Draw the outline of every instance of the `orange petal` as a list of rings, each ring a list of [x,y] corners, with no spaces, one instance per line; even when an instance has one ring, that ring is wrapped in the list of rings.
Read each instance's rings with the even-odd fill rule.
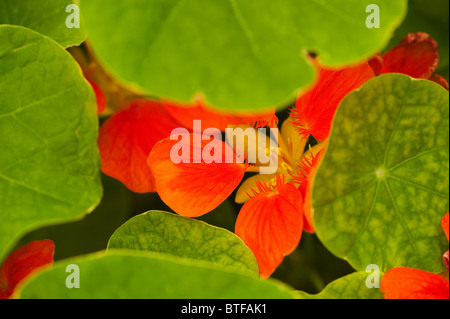
[[[365,62],[355,66],[352,66],[341,69],[329,69],[322,67],[316,62],[315,65],[318,70],[319,74],[316,84],[304,94],[300,94],[296,101],[295,107],[292,111],[291,116],[300,134],[306,136],[310,134],[318,140],[323,140],[328,137],[334,115],[337,108],[340,103],[345,96],[352,91],[359,88],[363,84],[375,75],[369,64]]]
[[[5,299],[10,297],[17,285],[19,283],[32,272],[41,267],[53,263],[53,256],[55,247],[53,241],[49,240],[43,240],[39,241],[33,241],[13,251],[5,260],[1,266],[0,271],[0,299]]]
[[[314,233],[313,221],[312,217],[311,204],[311,190],[313,183],[313,178],[319,164],[322,158],[324,151],[323,151],[326,144],[324,143],[321,148],[319,152],[314,156],[309,169],[308,176],[306,183],[301,184],[299,188],[300,192],[301,192],[304,199],[303,210],[303,214],[304,230],[310,233]]]
[[[441,220],[441,225],[446,235],[448,241],[449,239],[449,213],[447,212]]]
[[[142,193],[155,191],[154,179],[146,163],[148,155],[154,144],[160,140],[169,136],[172,130],[181,125],[176,122],[159,102],[148,100],[137,100],[130,104],[128,108],[120,111],[107,120],[101,127],[99,133],[98,143],[101,159],[101,168],[104,173],[119,180],[127,186],[131,191]]]
[[[156,189],[162,200],[177,213],[184,216],[193,217],[200,216],[214,209],[229,196],[241,181],[247,165],[235,162],[225,163],[225,156],[226,152],[234,153],[228,145],[220,140],[215,139],[209,140],[201,140],[201,134],[184,134],[181,140],[172,140],[168,138],[161,141],[154,146],[148,158],[148,164],[156,180]],[[171,156],[174,145],[181,148],[186,146],[187,154],[182,154],[180,163],[176,164]],[[207,153],[220,154],[222,159],[211,163],[206,162],[203,154],[208,145],[214,148]],[[194,145],[196,138],[199,144]]]
[[[381,291],[385,292],[385,299],[449,299],[449,282],[444,278],[442,276],[425,271],[406,267],[397,267],[391,269],[383,275],[381,282]]]
[[[303,223],[301,208],[302,204],[301,194],[294,185],[288,183],[278,187],[273,191],[260,193],[246,202],[241,209],[236,222],[235,233],[240,237],[253,252],[258,262],[261,277],[265,278],[270,276],[282,261],[283,256],[290,254],[297,246],[301,238]]]
[[[437,43],[426,33],[418,32],[420,33],[410,33],[395,47],[386,52],[383,58],[383,67],[380,73],[402,73],[415,78],[423,78],[428,79],[437,67],[439,61],[438,48]]]
[[[220,110],[216,110],[209,108],[198,98],[194,103],[190,105],[182,104],[178,102],[168,101],[162,101],[162,102],[168,111],[176,120],[180,122],[182,126],[190,130],[193,130],[193,120],[201,120],[201,126],[205,128],[213,127],[218,129],[223,132],[228,125],[238,125],[249,124],[256,121],[271,121],[275,114],[275,109],[270,110],[258,113],[248,113],[236,114],[230,113]]]

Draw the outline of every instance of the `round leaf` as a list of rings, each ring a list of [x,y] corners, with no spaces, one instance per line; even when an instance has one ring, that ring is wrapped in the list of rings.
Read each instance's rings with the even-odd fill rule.
[[[222,268],[251,274],[258,275],[258,265],[253,254],[240,238],[227,230],[209,225],[204,222],[161,211],[150,211],[132,218],[116,230],[109,242],[108,248],[121,248],[166,253],[176,256],[211,262]]]
[[[167,255],[139,254],[127,254],[123,252],[111,251],[107,254],[98,253],[61,261],[55,264],[52,268],[43,271],[26,283],[18,293],[18,297],[26,299],[44,298],[49,299],[117,299],[121,298],[132,299],[150,298],[155,299],[246,299],[252,298],[265,299],[293,299],[291,288],[275,280],[261,280],[252,276],[215,269],[201,263],[186,259],[176,260]],[[76,276],[75,270],[66,271],[68,265],[76,265],[79,271],[79,288],[68,289],[65,284],[69,275]]]
[[[281,1],[261,0],[256,1],[218,0],[214,1],[186,0],[171,1],[161,0],[134,0],[120,1],[98,0],[82,0],[81,7],[83,21],[89,34],[90,42],[101,63],[118,78],[134,87],[155,95],[185,102],[192,101],[197,94],[202,94],[209,105],[228,110],[253,110],[281,105],[293,99],[300,88],[306,87],[313,79],[313,69],[308,61],[306,50],[313,50],[320,55],[322,63],[329,65],[338,65],[356,62],[370,56],[386,45],[395,28],[401,23],[406,11],[406,1],[376,0],[380,14],[380,28],[367,28],[366,21],[371,13],[365,10],[372,0],[326,0],[285,0]]]
[[[35,32],[20,26],[0,26],[0,106],[0,142],[2,146],[2,155],[0,161],[0,260],[8,248],[22,235],[33,228],[81,217],[87,211],[91,211],[99,202],[102,192],[99,170],[99,158],[96,143],[98,128],[95,96],[89,84],[83,77],[79,67],[70,55],[62,47],[52,40]]]
[[[439,223],[449,207],[449,102],[448,91],[433,82],[413,79],[402,74],[387,74],[370,80],[361,89],[350,94],[343,100],[336,113],[325,154],[315,176],[312,193],[312,206],[317,234],[327,248],[338,256],[346,259],[358,270],[364,270],[368,264],[377,264],[383,272],[395,266],[406,266],[437,272],[444,270],[440,257],[448,248],[448,243]]]

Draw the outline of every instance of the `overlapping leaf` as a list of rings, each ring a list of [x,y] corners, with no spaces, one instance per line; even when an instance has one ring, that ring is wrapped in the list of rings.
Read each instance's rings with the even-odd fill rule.
[[[86,211],[90,211],[98,204],[102,191],[99,172],[99,158],[96,143],[98,128],[95,97],[92,90],[75,61],[62,47],[52,40],[26,28],[18,26],[0,26],[0,139],[2,147],[0,161],[0,260],[13,243],[27,231],[37,227],[81,217]]]
[[[110,299],[127,298],[136,299],[145,298],[168,299],[179,299],[256,298],[260,299],[273,298],[292,299],[293,295],[291,288],[275,280],[261,280],[252,276],[212,268],[207,264],[197,261],[175,259],[170,256],[137,253],[133,254],[112,250],[108,254],[99,253],[66,260],[55,263],[51,269],[42,272],[33,278],[23,286],[18,296],[25,299],[42,298],[85,299],[106,298]],[[77,264],[79,271],[80,289],[68,289],[65,284],[68,274],[65,270],[69,264]]]
[[[415,80],[407,76],[398,74],[388,74],[370,80],[361,89],[350,94],[341,104],[335,116],[326,152],[315,176],[312,194],[312,205],[314,212],[314,222],[318,236],[329,249],[338,256],[347,259],[357,270],[364,270],[368,264],[377,264],[383,272],[395,266],[405,266],[436,272],[444,270],[441,260],[442,253],[448,249],[446,238],[442,234],[440,223],[442,216],[448,211],[449,199],[449,122],[448,91],[428,80]]]
[[[258,265],[252,252],[237,236],[227,230],[209,225],[203,222],[161,211],[151,211],[134,217],[116,230],[110,240],[108,248],[130,249],[166,253],[180,257],[205,261],[213,263],[218,267],[240,272],[245,272],[254,275],[258,275]]]
[[[73,22],[71,15],[75,13],[73,9],[70,5],[74,4],[74,0],[0,0],[0,24],[20,25],[34,30],[53,39],[65,47],[77,45],[84,41],[86,37],[84,29],[80,23],[78,28],[73,27],[69,28],[65,21]]]
[[[312,50],[320,55],[322,63],[329,65],[353,63],[368,57],[384,46],[405,15],[406,1],[373,0],[327,0],[285,0],[279,1],[263,0],[253,1],[219,0],[215,1],[187,0],[170,1],[160,0],[130,0],[126,1],[82,0],[81,4],[82,20],[88,32],[93,48],[101,63],[117,77],[132,86],[155,95],[186,102],[192,101],[197,94],[202,94],[209,105],[228,110],[252,110],[271,107],[292,100],[299,89],[308,85],[313,79],[313,69],[307,61],[306,50]],[[366,6],[374,3],[378,5],[382,21],[379,28],[368,28],[365,21],[371,12],[366,12]]]

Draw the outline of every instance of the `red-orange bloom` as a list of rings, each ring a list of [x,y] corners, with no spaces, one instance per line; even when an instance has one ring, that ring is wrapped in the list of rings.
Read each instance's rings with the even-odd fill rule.
[[[439,62],[438,46],[435,40],[430,37],[427,33],[419,32],[417,33],[410,33],[396,46],[385,53],[381,59],[379,55],[374,58],[370,62],[373,67],[376,74],[393,73],[402,73],[415,78],[429,79],[439,84],[448,90],[449,88],[447,81],[440,75],[434,74]]]
[[[10,297],[19,283],[23,281],[26,277],[37,269],[44,266],[51,265],[53,262],[54,249],[55,249],[54,243],[50,240],[43,240],[39,241],[33,241],[13,251],[5,260],[1,266],[0,271],[0,299],[6,299]]]
[[[303,215],[303,199],[301,192],[308,180],[310,167],[316,162],[315,157],[322,147],[322,143],[304,152],[307,139],[298,135],[290,118],[283,123],[281,136],[277,136],[281,147],[270,147],[265,134],[257,133],[259,139],[266,139],[266,149],[256,149],[257,153],[261,151],[267,155],[276,153],[279,159],[276,172],[272,174],[257,174],[247,179],[238,189],[236,195],[236,202],[245,203],[242,207],[236,222],[235,231],[252,250],[258,262],[261,277],[269,277],[281,262],[284,256],[290,254],[299,243],[304,225],[306,231],[313,232],[311,217],[307,221]],[[195,146],[193,146],[193,138],[197,135],[200,140],[202,135],[190,133],[185,143],[189,151],[185,163],[181,160],[176,165],[170,155],[176,145],[176,152],[182,148],[184,141],[166,139],[155,145],[148,159],[148,163],[156,179],[156,188],[162,200],[176,212],[184,216],[199,216],[212,210],[225,200],[240,183],[246,170],[254,172],[258,165],[241,164],[242,159],[236,163],[205,163],[203,157],[198,159],[198,163],[194,163]],[[233,147],[219,140],[213,140],[216,149],[222,150],[221,155],[225,154],[225,149],[243,149],[243,154],[249,155],[249,149],[237,142],[228,141]],[[211,142],[209,140],[200,142],[197,147],[202,154]],[[254,129],[243,125],[243,129]]]
[[[449,299],[449,281],[447,279],[440,275],[428,272],[423,270],[406,267],[395,267],[386,272],[382,278],[381,283],[381,289],[385,294],[385,299]],[[448,239],[449,237],[449,226],[448,222],[449,216],[449,212],[442,218],[441,223],[442,227]],[[447,269],[447,277],[448,279],[448,250],[444,256],[444,264],[446,264]],[[447,264],[445,258],[447,254]]]
[[[305,93],[301,93],[296,100],[296,104],[291,113],[291,116],[300,134],[304,136],[312,135],[318,140],[324,140],[328,137],[335,112],[338,106],[344,97],[353,90],[357,89],[367,81],[375,76],[374,72],[367,62],[361,63],[357,65],[339,69],[332,69],[321,66],[315,59],[314,64],[318,72],[318,78],[314,85]]]

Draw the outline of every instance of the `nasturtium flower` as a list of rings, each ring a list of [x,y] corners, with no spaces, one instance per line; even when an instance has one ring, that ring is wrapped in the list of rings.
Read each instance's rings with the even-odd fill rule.
[[[439,84],[448,90],[449,88],[448,82],[441,76],[434,73],[438,65],[439,61],[438,45],[435,40],[430,37],[427,33],[421,32],[416,33],[408,33],[405,37],[399,44],[386,52],[383,56],[377,54],[370,62],[371,66],[376,74],[393,73],[402,73],[410,76],[416,78],[428,79]]]
[[[358,88],[366,81],[376,75],[367,62],[335,70],[322,68],[316,59],[313,64],[318,68],[319,74],[317,81],[307,92],[299,95],[296,105],[288,119],[283,122],[276,146],[257,151],[278,156],[276,171],[270,174],[257,174],[246,179],[237,190],[235,201],[243,205],[236,221],[235,232],[253,252],[258,262],[261,277],[269,277],[282,261],[284,256],[290,254],[298,245],[303,231],[314,232],[311,213],[309,209],[309,197],[308,185],[311,178],[311,171],[317,165],[328,134],[335,111],[342,99],[353,90]],[[258,172],[263,165],[256,163],[219,163],[215,164],[199,163],[173,163],[170,158],[170,150],[178,142],[167,138],[155,145],[148,159],[148,164],[156,181],[156,189],[162,200],[178,214],[191,217],[205,214],[216,207],[231,194],[240,183],[245,172]],[[232,147],[237,157],[242,156],[249,157],[247,145],[236,145],[231,141],[221,142],[220,148]],[[275,121],[265,122],[258,122],[239,126],[243,131],[252,127],[251,124],[276,128]],[[310,134],[320,142],[312,147],[306,145]],[[257,128],[253,128],[257,137],[270,140],[266,135],[261,136]]]
[[[435,274],[423,270],[406,267],[395,267],[386,272],[382,278],[381,283],[381,290],[385,293],[384,297],[387,299],[449,299],[448,261],[448,250],[443,257],[444,263],[447,268],[446,272],[442,274]],[[449,236],[449,212],[442,219],[441,224],[448,240]]]
[[[264,149],[267,155],[274,152],[278,155],[278,165],[274,174],[258,174],[247,179],[238,190],[236,200],[239,204],[244,202],[236,222],[236,234],[241,237],[253,252],[258,262],[261,277],[268,277],[281,262],[284,256],[292,252],[298,246],[305,223],[308,230],[312,232],[312,226],[303,215],[303,184],[307,181],[309,170],[314,161],[315,156],[320,150],[323,144],[319,144],[304,152],[307,138],[299,135],[291,120],[286,120],[278,137],[278,147]],[[186,134],[185,146],[190,150],[185,162],[181,159],[179,163],[174,163],[171,153],[176,144],[177,150],[183,148],[183,140],[166,138],[155,145],[148,158],[148,164],[156,180],[156,188],[162,200],[177,213],[183,216],[194,217],[200,216],[214,209],[229,196],[242,180],[246,171],[253,172],[258,171],[260,167],[256,164],[248,163],[248,148],[243,153],[235,150],[243,150],[242,145],[238,146],[214,138],[202,141],[201,134]],[[221,151],[221,157],[228,152],[233,152],[234,162],[226,163],[223,157],[218,162],[206,163],[204,156],[195,163],[195,154],[205,154],[206,147]],[[259,138],[270,138],[250,126],[240,125],[242,129],[254,129]],[[200,142],[195,147],[193,141],[196,137]]]
[[[6,299],[11,296],[19,283],[23,282],[26,277],[41,267],[51,265],[53,262],[54,251],[55,247],[53,241],[49,240],[43,240],[39,241],[33,241],[15,250],[5,259],[0,268],[0,299]]]

